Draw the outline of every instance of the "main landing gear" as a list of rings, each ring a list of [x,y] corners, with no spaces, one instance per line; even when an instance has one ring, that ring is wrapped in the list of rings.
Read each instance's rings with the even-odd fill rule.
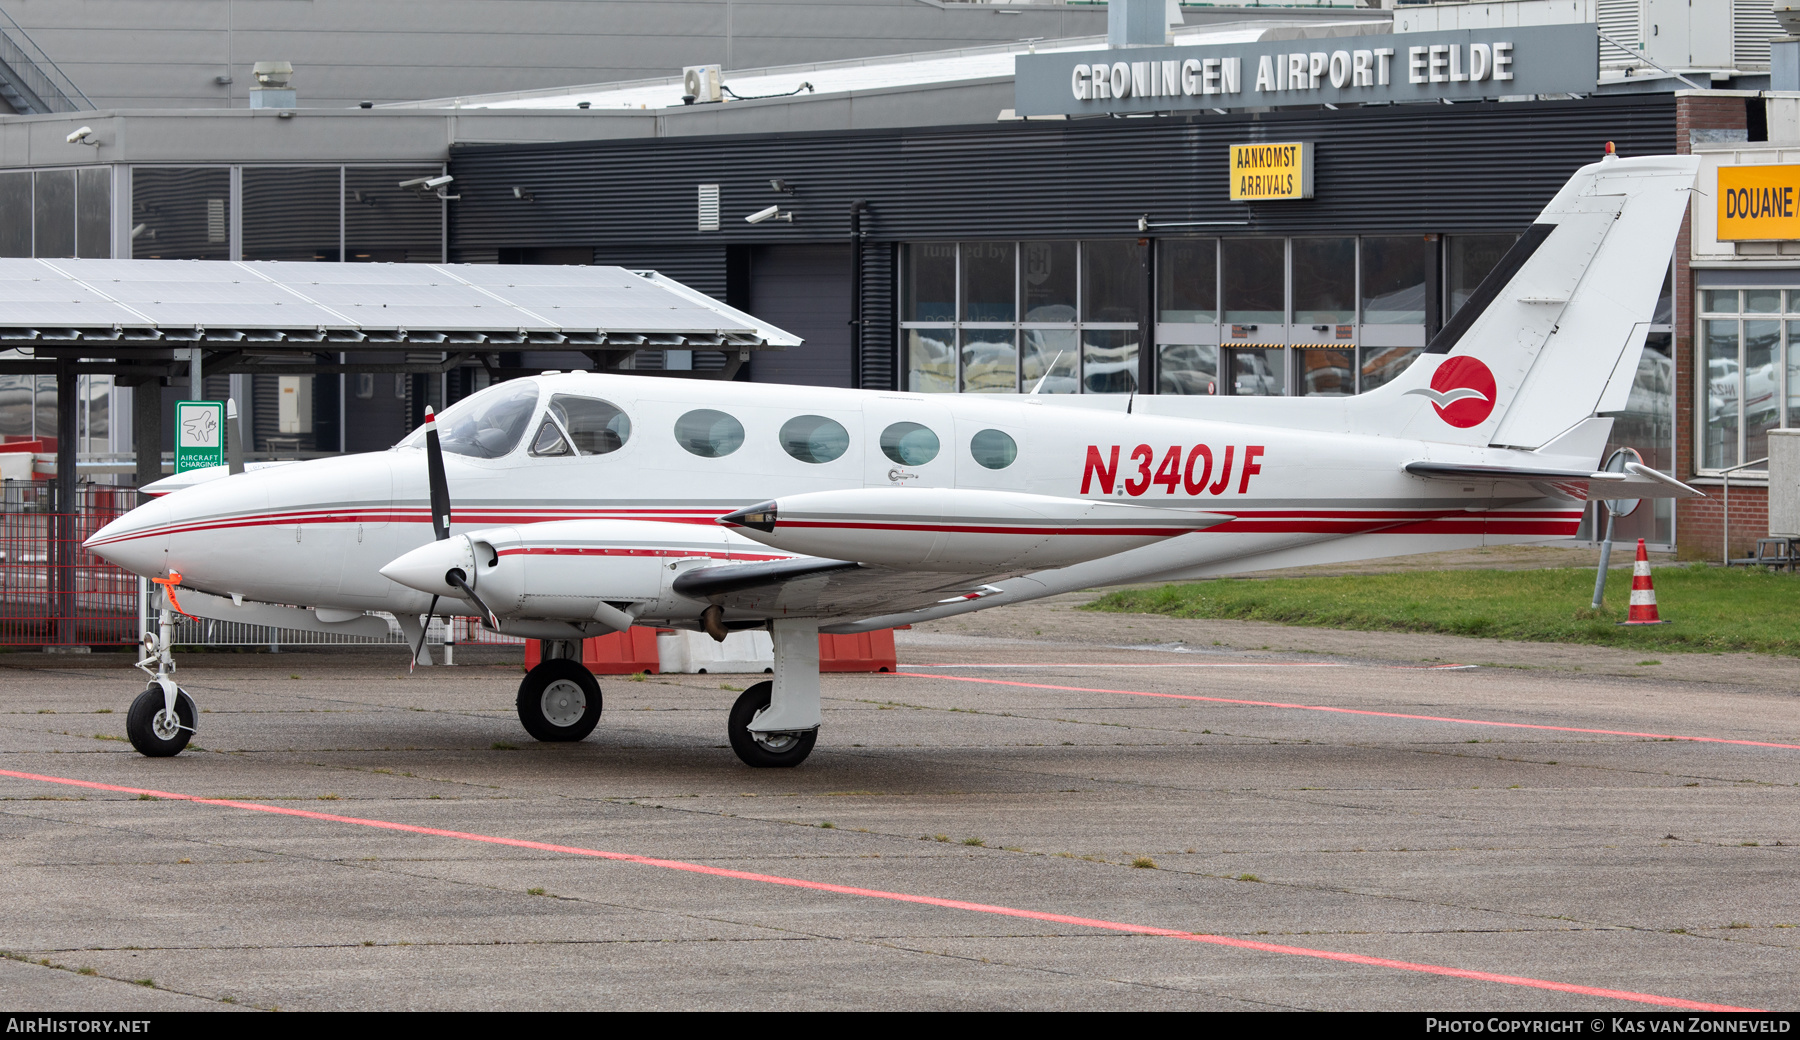
[[[758,768],[781,768],[797,766],[809,756],[814,747],[821,722],[820,703],[818,628],[816,620],[801,619],[771,621],[775,664],[773,681],[762,681],[743,691],[728,715],[728,737],[734,751],[745,764]]]
[[[179,576],[173,574],[168,582],[157,580],[163,585],[157,634],[144,634],[141,656],[135,665],[152,678],[147,688],[134,699],[126,718],[127,735],[134,748],[146,757],[173,757],[183,750],[196,730],[198,713],[193,699],[171,678],[176,667],[171,650],[174,622],[174,598],[172,589]]]
[[[739,696],[728,714],[728,739],[735,753],[747,765],[758,768],[782,768],[800,765],[813,751],[821,721],[817,622],[810,620],[778,620],[771,623],[775,659],[774,680],[755,683]],[[524,728],[539,741],[578,741],[589,735],[598,723],[602,708],[601,690],[593,676],[579,660],[579,642],[548,640],[540,642],[542,661],[527,673],[520,685],[516,708]]]

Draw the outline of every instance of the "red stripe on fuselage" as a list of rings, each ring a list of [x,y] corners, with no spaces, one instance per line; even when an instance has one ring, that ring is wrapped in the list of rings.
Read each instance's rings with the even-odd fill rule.
[[[1505,534],[1555,536],[1574,535],[1583,514],[1577,510],[1502,511],[1442,513],[1430,510],[1242,509],[1230,520],[1203,530],[1228,533],[1304,533],[1341,535],[1367,533]],[[124,534],[91,543],[96,547],[144,538],[262,526],[367,523],[431,523],[427,507],[387,507],[301,511],[191,520]],[[724,513],[708,509],[672,507],[665,509],[545,509],[528,512],[468,510],[453,514],[452,523],[467,527],[541,523],[563,520],[630,520],[705,525]],[[1175,536],[1199,531],[1185,528],[1104,528],[1072,531],[1022,527],[982,527],[971,525],[848,524],[806,521],[780,521],[787,526],[858,528],[874,530],[928,530],[954,533],[1136,535]]]
[[[792,559],[792,555],[756,554],[698,550],[672,549],[640,549],[553,547],[521,547],[497,550],[498,556],[521,555],[630,557],[690,558],[702,556],[717,559],[737,561],[770,561]]]

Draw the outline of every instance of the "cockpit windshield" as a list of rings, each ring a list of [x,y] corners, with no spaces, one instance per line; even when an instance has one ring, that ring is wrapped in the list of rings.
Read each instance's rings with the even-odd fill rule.
[[[515,380],[492,387],[456,403],[436,417],[441,446],[445,452],[479,458],[497,458],[512,451],[527,429],[539,396],[537,382],[530,380]],[[402,446],[422,447],[425,443],[422,427],[401,442]]]

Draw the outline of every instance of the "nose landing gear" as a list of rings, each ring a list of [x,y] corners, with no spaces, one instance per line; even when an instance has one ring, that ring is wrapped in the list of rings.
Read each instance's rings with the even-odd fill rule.
[[[171,678],[176,667],[171,650],[176,605],[172,586],[180,580],[177,573],[166,580],[158,579],[156,583],[163,586],[157,634],[144,634],[141,655],[135,666],[152,677],[148,687],[134,699],[126,718],[127,734],[135,750],[148,757],[170,757],[182,752],[196,730],[198,713],[193,699]]]
[[[171,699],[161,684],[153,681],[132,703],[126,718],[127,734],[134,748],[147,757],[171,757],[184,750],[195,730],[197,712],[194,701],[185,691],[176,690],[170,707]]]
[[[531,736],[540,741],[551,742],[579,741],[589,735],[597,725],[602,711],[602,692],[592,673],[576,659],[546,656],[544,660],[529,671],[521,682],[517,698],[517,710],[521,723]]]

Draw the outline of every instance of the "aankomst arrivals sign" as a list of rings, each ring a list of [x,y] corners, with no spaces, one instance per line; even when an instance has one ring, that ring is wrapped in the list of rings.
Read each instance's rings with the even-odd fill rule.
[[[1594,91],[1598,73],[1598,38],[1592,23],[1307,39],[1201,46],[1139,47],[1017,55],[1015,62],[1015,110],[1020,116],[1163,112],[1238,107],[1480,99],[1507,96]]]
[[[1231,173],[1230,198],[1235,201],[1251,201],[1313,198],[1313,145],[1308,142],[1231,144],[1229,165]]]

